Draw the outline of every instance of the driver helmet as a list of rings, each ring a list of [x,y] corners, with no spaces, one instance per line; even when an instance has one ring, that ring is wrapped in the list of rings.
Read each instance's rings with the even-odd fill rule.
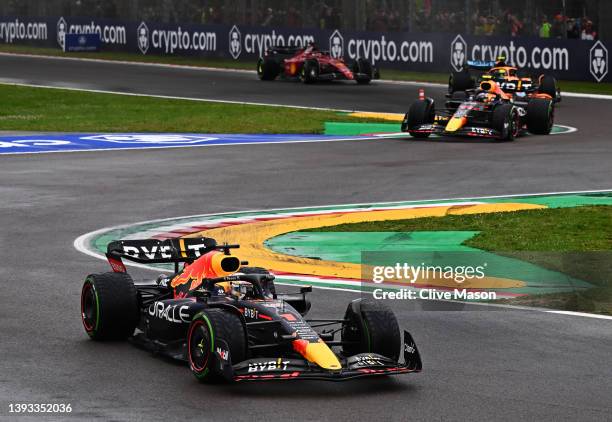
[[[475,100],[480,102],[484,102],[485,103],[490,101],[490,94],[487,92],[480,92],[475,96]]]
[[[307,46],[305,50],[305,52],[310,53],[314,51],[315,51],[316,47],[314,43],[315,42],[310,42]]]
[[[491,74],[493,78],[500,78],[502,79],[506,77],[507,76],[506,71],[505,69],[501,68],[496,68],[491,71]]]
[[[169,275],[165,274],[161,274],[157,277],[156,282],[156,284],[161,287],[166,288],[169,286],[172,279]]]
[[[506,56],[504,55],[500,55],[498,56],[497,57],[495,63],[496,66],[506,66]]]
[[[247,297],[253,297],[253,286],[251,283],[243,281],[232,281],[230,285],[232,290],[230,292],[231,296],[239,300],[241,300]]]

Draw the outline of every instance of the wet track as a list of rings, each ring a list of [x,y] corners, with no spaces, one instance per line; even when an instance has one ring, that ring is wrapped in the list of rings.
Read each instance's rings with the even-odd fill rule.
[[[157,218],[225,211],[330,204],[612,188],[612,147],[609,127],[601,124],[601,116],[612,115],[612,101],[566,98],[557,111],[557,122],[579,128],[577,133],[545,137],[528,137],[509,143],[382,140],[378,141],[220,147],[139,151],[99,152],[0,157],[0,215],[1,237],[0,352],[0,420],[8,416],[8,402],[71,402],[76,418],[151,420],[290,420],[433,420],[608,420],[612,411],[609,359],[612,348],[612,321],[517,310],[488,311],[469,306],[459,312],[446,310],[409,312],[394,304],[401,325],[412,332],[423,356],[424,372],[411,376],[340,383],[307,382],[208,386],[198,384],[186,368],[122,343],[96,344],[86,339],[79,317],[79,294],[83,275],[106,270],[105,263],[77,252],[71,244],[77,236],[102,227]],[[252,74],[80,62],[0,56],[0,79],[25,83],[180,96],[381,111],[404,111],[416,93],[416,86],[375,83],[366,87],[329,84],[309,87],[288,83],[260,83]],[[340,316],[353,293],[317,290],[312,293],[313,317]],[[441,88],[427,88],[440,99]]]

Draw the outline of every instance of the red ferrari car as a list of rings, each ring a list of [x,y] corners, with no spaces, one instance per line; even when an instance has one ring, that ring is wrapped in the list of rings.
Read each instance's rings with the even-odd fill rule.
[[[314,43],[305,48],[301,47],[279,46],[267,50],[257,63],[257,72],[260,80],[271,81],[279,77],[292,80],[300,80],[307,84],[314,83],[318,81],[347,80],[353,80],[360,84],[367,84],[373,79],[379,78],[378,72],[367,59],[359,58],[349,66],[341,59],[334,58],[327,52],[318,50]]]

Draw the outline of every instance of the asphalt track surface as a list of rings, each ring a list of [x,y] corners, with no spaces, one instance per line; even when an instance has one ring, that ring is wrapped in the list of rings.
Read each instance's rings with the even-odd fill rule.
[[[8,413],[8,403],[72,403],[74,419],[125,420],[569,420],[609,420],[612,413],[610,358],[612,351],[612,321],[519,310],[488,311],[472,305],[453,312],[443,305],[429,311],[411,311],[401,304],[393,304],[401,325],[412,332],[424,360],[424,372],[396,378],[360,380],[343,383],[303,382],[207,386],[197,383],[186,368],[122,343],[95,343],[87,339],[79,319],[79,293],[84,275],[106,270],[106,264],[76,251],[71,244],[77,236],[102,227],[157,218],[238,210],[348,203],[611,188],[612,180],[610,126],[601,123],[602,117],[612,115],[612,101],[566,98],[557,111],[557,122],[580,128],[575,134],[524,138],[512,143],[385,140],[375,141],[52,154],[0,157],[1,292],[0,297],[0,419],[18,419]],[[29,83],[159,94],[383,111],[404,111],[416,93],[416,86],[377,83],[364,87],[329,84],[309,87],[288,83],[260,83],[254,75],[109,64],[97,64],[41,59],[0,57],[0,77]],[[312,317],[340,316],[353,293],[314,290]],[[427,88],[439,98],[442,90]]]

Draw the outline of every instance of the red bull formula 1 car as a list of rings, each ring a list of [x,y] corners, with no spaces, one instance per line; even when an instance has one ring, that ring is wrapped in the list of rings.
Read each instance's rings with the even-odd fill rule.
[[[554,101],[548,94],[539,94],[525,100],[521,101],[503,91],[495,81],[483,81],[478,89],[468,90],[464,92],[455,92],[442,109],[436,109],[434,99],[425,97],[424,91],[420,90],[419,99],[411,105],[402,122],[401,130],[416,138],[425,138],[433,134],[444,136],[456,136],[490,138],[507,141],[512,141],[517,137],[528,132],[535,134],[549,134],[552,130],[554,119]]]
[[[270,81],[274,80],[278,77],[291,80],[299,80],[307,84],[314,83],[318,81],[353,80],[360,84],[368,84],[373,79],[379,79],[379,72],[368,60],[361,58],[352,63],[350,67],[340,58],[335,58],[327,52],[318,50],[316,45],[312,44],[305,48],[298,47],[278,46],[268,50],[264,54],[257,62],[257,74],[261,80]]]
[[[94,341],[128,339],[140,346],[170,357],[188,362],[193,374],[200,380],[225,380],[229,381],[306,379],[343,380],[361,377],[400,374],[421,371],[422,365],[418,350],[410,334],[405,330],[402,344],[398,323],[392,311],[380,302],[356,300],[350,302],[342,319],[305,319],[311,305],[305,295],[312,289],[304,287],[297,294],[278,294],[274,286],[274,276],[262,268],[246,266],[230,251],[238,245],[219,245],[211,238],[112,241],[107,247],[107,257],[113,272],[87,275],[82,289],[81,302],[82,322],[87,333]],[[174,263],[176,273],[170,276],[164,275],[144,284],[135,284],[127,271],[122,259],[143,263]],[[404,362],[398,362],[401,348]]]

